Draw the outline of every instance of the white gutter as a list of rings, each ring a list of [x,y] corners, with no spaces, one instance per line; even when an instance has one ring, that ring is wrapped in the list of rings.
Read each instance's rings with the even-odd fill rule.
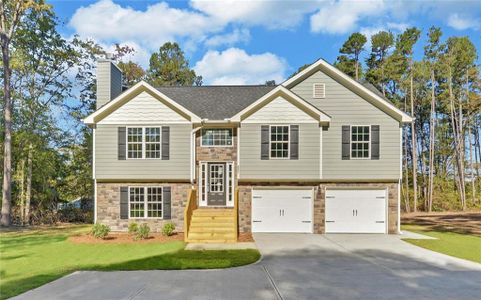
[[[192,185],[194,184],[195,176],[196,156],[196,141],[195,136],[197,131],[201,129],[203,127],[198,127],[192,130],[191,129],[191,134],[190,138],[191,142],[191,156],[190,179]]]

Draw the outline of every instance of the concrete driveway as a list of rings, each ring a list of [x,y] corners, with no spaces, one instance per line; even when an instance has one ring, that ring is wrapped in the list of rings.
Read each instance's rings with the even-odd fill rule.
[[[254,265],[224,270],[100,272],[77,272],[19,296],[15,299],[396,299],[400,298],[413,299],[478,299],[481,294],[481,265],[453,258],[416,247],[401,241],[398,236],[373,235],[320,235],[298,234],[255,234],[255,240],[263,255],[263,260]]]

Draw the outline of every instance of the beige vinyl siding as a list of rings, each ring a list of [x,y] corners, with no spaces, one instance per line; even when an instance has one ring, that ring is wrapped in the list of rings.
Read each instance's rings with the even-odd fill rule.
[[[357,95],[322,72],[318,71],[295,86],[291,90],[327,114],[331,116],[331,122],[327,131],[323,131],[323,168],[322,172],[324,180],[379,180],[384,179],[397,181],[400,177],[400,126],[399,122]],[[380,125],[380,160],[341,160],[341,149],[342,125]],[[313,99],[313,83],[325,83],[325,99]]]
[[[99,122],[99,124],[136,124],[181,123],[189,123],[189,121],[149,93],[144,91],[127,102]]]
[[[239,147],[240,159],[240,180],[319,180],[320,176],[320,129],[318,123],[303,123],[299,124],[299,160],[280,159],[261,160],[261,123],[242,123],[240,129],[240,143]]]
[[[134,159],[118,160],[118,127],[124,125],[97,125],[95,137],[95,172],[97,180],[156,180],[183,180],[188,181],[190,178],[190,140],[191,124],[161,124],[170,127],[170,160],[152,159]],[[151,126],[160,126],[157,124]]]
[[[111,73],[110,62],[104,61],[98,61],[97,66],[97,98],[96,105],[97,109],[101,107],[109,101],[110,101],[110,75]]]
[[[97,62],[97,100],[96,105],[97,109],[99,108],[122,93],[122,74],[120,70],[109,60],[102,59]]]
[[[261,108],[253,114],[247,117],[243,122],[249,123],[252,122],[258,123],[261,122],[268,123],[274,120],[277,123],[319,123],[306,113],[298,108],[290,102],[282,97],[280,96],[274,99]]]

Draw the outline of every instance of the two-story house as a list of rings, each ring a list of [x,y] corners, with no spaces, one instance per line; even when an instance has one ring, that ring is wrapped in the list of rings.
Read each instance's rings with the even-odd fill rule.
[[[179,231],[188,232],[187,241],[235,241],[238,232],[368,233],[395,233],[399,231],[402,142],[402,125],[413,119],[397,108],[372,87],[358,82],[321,59],[278,86],[236,86],[154,87],[142,81],[122,92],[122,73],[111,60],[98,61],[97,86],[97,110],[83,121],[94,129],[93,171],[95,182],[95,221],[108,225],[114,230],[126,230],[130,222],[146,222],[156,231],[166,222],[173,222]]]

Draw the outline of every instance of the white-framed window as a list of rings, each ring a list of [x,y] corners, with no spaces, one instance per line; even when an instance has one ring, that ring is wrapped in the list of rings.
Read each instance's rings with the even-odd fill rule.
[[[370,125],[351,125],[351,159],[370,159],[370,141],[371,143]]]
[[[313,98],[325,98],[325,84],[323,83],[314,83],[313,86]]]
[[[162,218],[163,214],[162,213],[162,187],[129,187],[129,218]]]
[[[231,147],[233,144],[233,134],[231,128],[211,128],[202,130],[201,145],[203,147],[210,147],[214,146]]]
[[[148,158],[160,158],[161,146],[161,141],[160,137],[161,135],[160,131],[161,131],[160,127],[149,127],[145,128],[145,157]]]
[[[141,127],[129,127],[127,130],[127,158],[134,159],[142,158],[143,156],[143,128]]]
[[[126,146],[127,156],[126,154],[127,159],[141,159],[145,158],[152,159],[161,159],[161,127],[128,127],[126,132],[127,136],[127,148]]]
[[[270,125],[270,139],[269,143],[270,149],[270,159],[289,159],[289,133],[290,125]]]
[[[129,190],[129,217],[132,218],[143,218],[145,215],[145,191],[144,187],[130,187]]]

